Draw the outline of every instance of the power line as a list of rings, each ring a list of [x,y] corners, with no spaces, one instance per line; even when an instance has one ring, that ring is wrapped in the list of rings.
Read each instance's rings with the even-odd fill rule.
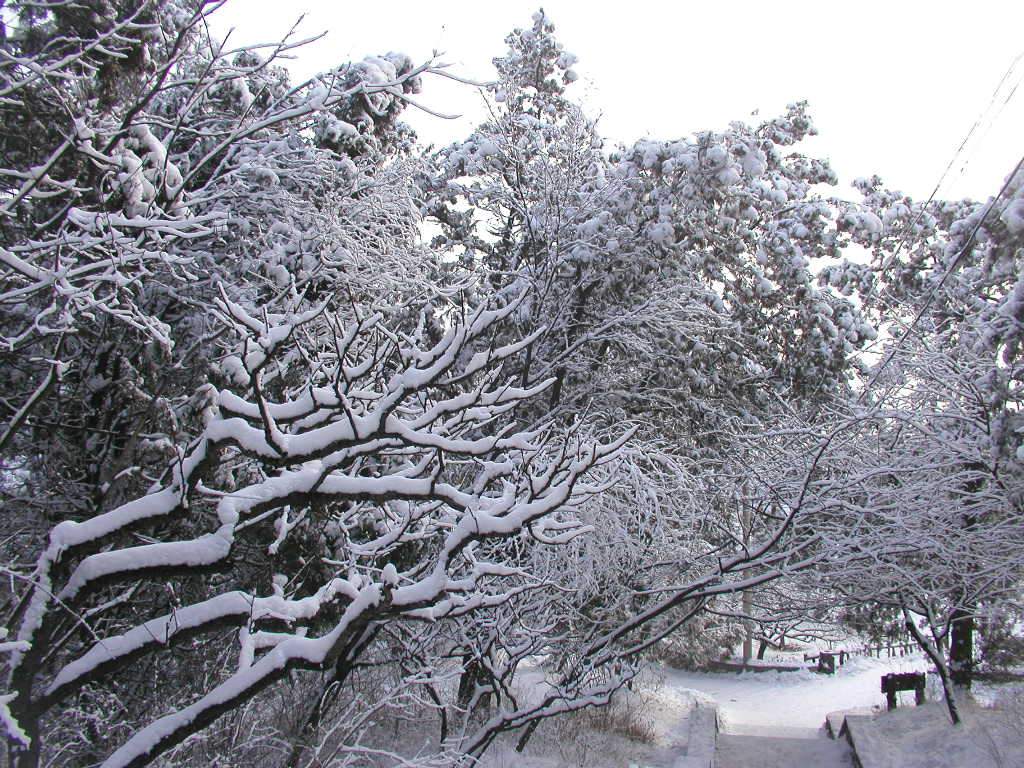
[[[905,227],[895,250],[892,255],[881,268],[886,270],[899,255],[907,241],[910,234],[915,228],[940,190],[949,173],[977,130],[996,102],[998,94],[1024,56],[1024,51],[1021,51],[1013,60],[1000,79],[989,100],[988,104],[975,120],[949,161],[939,178],[929,196],[913,220]],[[999,111],[991,120],[982,140],[988,135],[994,122],[1001,114],[1006,105],[1016,92],[1016,84]],[[960,173],[961,177],[966,166],[966,162],[961,168]]]
[[[874,372],[858,398],[858,402],[862,402],[872,389],[881,374],[920,321],[942,287],[971,247],[978,232],[1024,165],[1024,157],[1022,157],[971,231],[966,241],[940,280],[931,290],[909,325]],[[1011,62],[994,89],[986,107],[976,119],[948,163],[928,198],[914,219],[907,225],[892,255],[880,269],[885,270],[892,265],[906,243],[910,234],[927,211],[952,168],[979,127],[993,108],[1004,85],[1009,81],[1018,65],[1024,57],[1024,51],[1020,51]],[[991,117],[979,144],[984,142],[992,128],[1016,93],[1024,76],[1022,74],[995,114]],[[961,176],[967,166],[966,161],[959,171]]]
[[[996,123],[998,122],[1006,108],[1015,95],[1019,87],[1024,80],[1024,71],[1010,89],[1005,99],[1001,101],[995,114],[990,117],[984,131],[979,138],[960,168],[959,174],[961,177],[967,167],[977,154],[979,147],[984,144]],[[1010,82],[1013,72],[1024,57],[1024,50],[1014,58],[993,93],[985,113],[989,113],[1005,85]]]
[[[886,356],[882,363],[878,366],[859,397],[858,402],[862,401],[901,346],[913,331],[933,301],[939,291],[970,249],[978,232],[987,220],[999,201],[1016,179],[1019,173],[1024,166],[1024,156],[1022,156],[1011,173],[1004,182],[998,194],[987,206],[984,212],[972,229],[967,239],[940,280],[929,292],[924,302],[909,325]],[[1010,202],[1009,198],[1000,212],[1000,216]]]

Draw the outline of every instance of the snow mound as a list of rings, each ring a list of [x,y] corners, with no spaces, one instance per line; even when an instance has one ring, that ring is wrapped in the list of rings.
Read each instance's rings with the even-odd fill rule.
[[[944,706],[938,702],[916,707],[910,707],[872,717],[847,717],[846,728],[861,765],[865,768],[997,768],[1013,765],[1024,765],[1024,723],[1020,712],[982,708],[972,705],[962,706],[963,722],[958,728],[951,725]]]

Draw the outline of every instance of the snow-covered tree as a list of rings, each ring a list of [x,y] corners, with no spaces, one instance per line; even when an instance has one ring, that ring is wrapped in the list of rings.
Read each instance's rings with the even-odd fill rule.
[[[568,97],[576,60],[556,39],[550,18],[538,12],[531,25],[507,37],[508,53],[495,61],[499,77],[491,89],[491,118],[465,141],[439,151],[424,210],[443,230],[434,243],[449,253],[458,273],[475,277],[481,293],[527,297],[515,318],[520,333],[541,333],[518,374],[525,385],[535,377],[556,376],[545,418],[588,412],[603,424],[637,424],[630,490],[609,500],[600,528],[620,534],[622,554],[643,540],[653,571],[635,562],[621,570],[624,578],[613,590],[603,574],[606,595],[624,590],[634,596],[603,615],[606,622],[630,618],[661,586],[702,578],[722,552],[741,554],[755,539],[768,539],[784,519],[748,471],[758,455],[751,438],[792,409],[810,411],[845,393],[859,364],[855,353],[875,334],[852,301],[814,281],[814,264],[840,256],[834,206],[815,189],[836,179],[826,163],[796,153],[793,146],[814,130],[804,104],[794,104],[784,117],[674,141],[645,140],[608,154],[595,126]],[[754,512],[744,526],[738,508]]]
[[[303,41],[234,49],[208,37],[205,18],[222,4],[192,0],[93,2],[8,2],[0,76],[3,125],[0,321],[4,394],[0,450],[8,467],[23,467],[30,489],[46,488],[48,516],[91,515],[143,488],[128,470],[134,464],[167,460],[160,447],[177,439],[190,415],[186,404],[197,382],[220,355],[207,314],[219,281],[244,302],[274,298],[295,278],[298,289],[312,291],[346,273],[354,295],[368,279],[363,269],[371,260],[384,286],[400,258],[394,245],[404,236],[403,255],[410,253],[416,223],[403,181],[412,171],[398,162],[379,175],[372,154],[388,143],[405,96],[419,88],[420,69],[398,54],[343,66],[304,83],[292,84],[278,59]],[[339,127],[347,115],[352,137],[360,138],[363,160],[340,157],[306,136],[328,117]]]
[[[192,638],[227,624],[239,625],[237,661],[196,700],[137,732],[104,765],[142,765],[297,667],[329,669],[337,682],[345,679],[375,627],[404,617],[438,621],[509,600],[502,581],[518,573],[505,562],[487,557],[487,541],[517,536],[538,525],[548,543],[568,541],[585,529],[571,511],[600,488],[584,478],[613,455],[622,442],[588,445],[542,433],[487,433],[487,422],[544,391],[552,382],[523,390],[500,377],[502,362],[524,350],[531,340],[466,356],[465,352],[516,308],[472,311],[433,344],[392,332],[376,314],[345,328],[325,309],[257,318],[225,297],[218,305],[223,323],[242,339],[246,352],[238,374],[248,382],[236,391],[203,389],[205,429],[169,466],[165,480],[147,494],[87,520],[63,522],[52,531],[18,615],[9,692],[4,701],[16,765],[37,765],[46,733],[40,728],[45,714],[88,685],[146,654],[166,652],[178,636]],[[231,558],[247,539],[267,548],[271,570],[290,537],[309,532],[319,532],[322,554],[301,573],[264,572],[258,591],[211,589],[205,597],[87,640],[59,646],[103,589],[231,566]],[[274,402],[265,395],[276,364],[292,350],[300,350],[311,373]],[[154,533],[137,546],[128,533],[141,525]],[[191,536],[159,533],[183,529]]]
[[[870,264],[847,264],[825,271],[821,278],[846,291],[859,290],[866,307],[884,326],[890,341],[880,349],[880,360],[868,380],[862,402],[883,412],[896,409],[909,426],[890,441],[923,464],[918,471],[897,485],[909,495],[920,493],[913,507],[922,518],[961,528],[955,539],[970,549],[955,562],[935,557],[929,562],[948,571],[948,593],[933,582],[932,607],[938,632],[949,640],[949,672],[953,683],[970,686],[976,619],[1008,597],[1016,570],[1011,561],[1002,562],[1002,579],[992,578],[999,546],[990,558],[983,554],[990,536],[1003,537],[1002,527],[1020,516],[1020,401],[1021,257],[1024,252],[1024,230],[1019,219],[1021,179],[1018,165],[996,196],[983,203],[969,201],[921,203],[884,187],[878,176],[856,182],[864,201],[846,204],[840,220],[851,241],[871,251]],[[942,472],[927,471],[926,455],[943,452]],[[962,545],[947,541],[950,553]]]
[[[9,3],[4,42],[4,194],[2,317],[7,418],[3,448],[7,502],[29,522],[15,548],[21,558],[37,546],[39,529],[58,523],[34,569],[12,571],[24,592],[13,615],[9,686],[3,703],[17,764],[34,765],[55,729],[74,727],[74,712],[92,710],[93,721],[123,712],[129,729],[204,693],[201,687],[174,685],[175,663],[146,657],[178,638],[221,624],[306,619],[337,620],[336,608],[357,596],[341,583],[401,589],[430,571],[426,559],[462,570],[472,539],[512,535],[585,493],[576,481],[605,453],[576,454],[577,437],[487,426],[546,386],[509,387],[490,377],[530,342],[489,344],[515,303],[494,314],[430,290],[431,257],[418,243],[407,135],[395,119],[426,70],[393,53],[293,85],[276,60],[302,41],[232,50],[207,36],[205,18],[221,3]],[[342,491],[347,516],[333,521],[331,494],[293,487],[307,502],[271,493],[254,521],[222,520],[213,500],[252,493],[301,476],[318,487],[340,468],[328,462],[314,481],[311,463],[332,454],[359,489]],[[486,594],[492,578],[518,573],[475,556],[481,565],[415,593],[420,611],[457,592],[435,618],[501,602],[507,593]],[[215,431],[250,420],[276,452],[287,434],[326,434],[339,418],[356,431],[284,458]],[[224,658],[197,645],[190,672],[202,669],[219,697]],[[196,718],[176,721],[174,743],[225,709],[206,700]],[[267,635],[254,624],[241,635],[243,659],[265,655]],[[125,734],[114,728],[99,734],[80,759],[98,759]],[[483,526],[460,541],[443,515],[468,514]],[[444,472],[465,484],[458,497],[428,503],[426,494],[445,494]],[[391,561],[403,586],[382,578],[384,550],[404,553]],[[149,760],[157,743],[141,737],[129,762]],[[148,684],[127,686],[120,680],[130,659]],[[549,541],[571,536],[571,521],[552,521]],[[239,393],[237,414],[215,401],[228,389]],[[393,410],[416,423],[401,438],[383,434],[402,423]],[[311,661],[301,654],[258,680],[257,689],[294,663]],[[257,615],[239,607],[265,598],[276,605]],[[503,519],[494,531],[483,530],[487,508]],[[362,418],[390,421],[356,435]],[[186,614],[197,623],[179,633],[171,626]],[[392,515],[407,516],[389,535],[383,531]],[[310,566],[336,555],[345,566]],[[530,505],[517,524],[513,505]],[[384,548],[373,556],[360,537]],[[120,642],[125,654],[104,655]]]
[[[969,673],[971,628],[1019,589],[1020,376],[1022,184],[1016,177],[989,203],[918,203],[866,179],[858,204],[822,196],[835,177],[828,165],[797,150],[814,129],[803,102],[773,120],[607,150],[596,126],[569,97],[576,67],[543,11],[509,37],[488,95],[491,116],[465,140],[424,156],[400,116],[434,67],[389,52],[295,83],[281,63],[303,40],[234,49],[208,35],[207,17],[224,3],[198,0],[15,0],[6,4],[0,34],[0,380],[0,493],[19,531],[0,546],[12,556],[2,713],[14,763],[142,765],[155,759],[205,761],[200,732],[295,675],[277,751],[285,765],[356,764],[377,749],[370,724],[388,709],[437,717],[438,737],[418,760],[423,766],[475,761],[501,732],[523,729],[521,748],[541,719],[604,703],[635,674],[637,659],[666,639],[675,658],[702,659],[756,623],[764,643],[820,609],[823,586],[833,586],[853,610],[881,608],[910,619],[951,689]],[[545,680],[524,698],[515,679],[540,657]],[[861,352],[883,330],[879,363],[868,371]],[[839,260],[852,245],[871,253],[870,264]]]

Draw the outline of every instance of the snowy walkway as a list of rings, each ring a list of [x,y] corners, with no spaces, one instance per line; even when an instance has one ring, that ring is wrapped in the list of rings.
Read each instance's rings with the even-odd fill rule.
[[[678,689],[693,689],[709,696],[719,704],[723,733],[738,735],[813,737],[822,727],[829,712],[858,707],[884,706],[885,698],[879,688],[880,676],[890,672],[912,672],[926,670],[927,664],[919,654],[903,658],[881,659],[854,656],[832,676],[821,675],[808,671],[729,674],[693,672],[664,669],[666,685]],[[907,694],[907,703],[912,702],[912,694]]]
[[[721,730],[715,755],[718,768],[850,768],[854,765],[852,753],[847,744],[828,738],[823,728],[827,713],[839,710],[884,705],[885,699],[879,688],[880,676],[890,672],[922,671],[927,665],[923,658],[916,655],[902,658],[884,659],[853,657],[832,676],[821,675],[805,670],[790,672],[703,673],[664,669],[665,685],[674,691],[694,690],[717,701],[721,717]]]

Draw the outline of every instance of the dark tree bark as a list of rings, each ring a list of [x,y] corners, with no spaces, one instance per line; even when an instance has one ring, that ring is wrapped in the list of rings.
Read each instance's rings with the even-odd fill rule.
[[[950,676],[954,685],[969,690],[972,683],[974,660],[974,638],[975,618],[969,610],[959,607],[953,614],[951,623],[950,660]]]

